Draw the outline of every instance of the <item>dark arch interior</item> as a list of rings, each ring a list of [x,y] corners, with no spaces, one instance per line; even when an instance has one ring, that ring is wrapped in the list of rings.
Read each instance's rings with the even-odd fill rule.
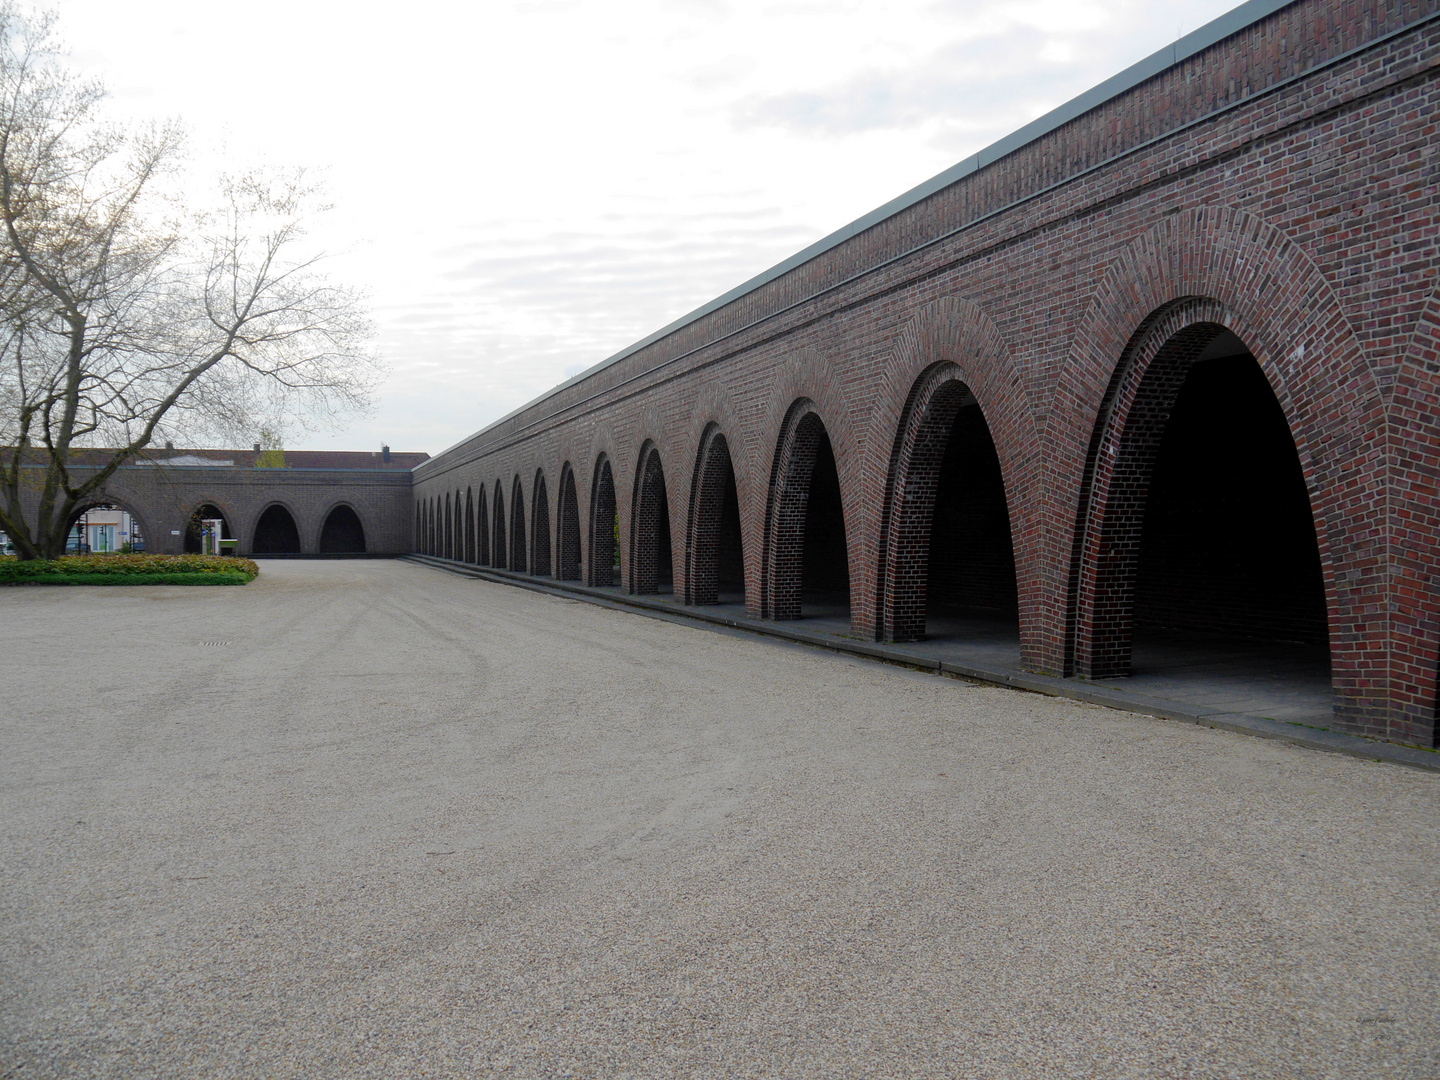
[[[1141,535],[1135,602],[1135,627],[1163,628],[1327,646],[1328,636],[1322,569],[1308,493],[1296,448],[1283,412],[1259,364],[1236,337],[1226,333],[1187,372],[1157,451]]]
[[[931,528],[927,580],[927,620],[938,620],[946,616],[979,613],[1003,616],[1018,627],[1016,569],[1005,489],[997,451],[981,409],[974,402],[958,410],[948,438],[939,473]]]
[[[465,502],[464,545],[464,561],[472,563],[477,561],[475,525],[475,512],[473,491],[467,488]]]
[[[493,521],[493,566],[503,569],[507,566],[506,528],[505,511],[502,490],[497,483],[494,494]]]
[[[808,606],[823,614],[839,614],[842,608],[848,619],[849,603],[848,558],[838,470],[828,433],[821,428],[819,435],[808,491],[803,544],[801,593],[802,615]]]
[[[535,483],[533,499],[533,509],[534,519],[531,532],[532,551],[531,566],[532,573],[539,576],[551,576],[550,527],[549,503],[547,486],[543,474],[538,474]]]
[[[476,514],[477,562],[481,565],[490,565],[490,544],[489,519],[486,490],[482,487],[478,491],[478,502]]]
[[[562,474],[561,485],[557,506],[558,526],[557,577],[561,580],[579,580],[581,559],[580,540],[580,524],[578,514],[578,501],[573,472],[567,467]]]
[[[222,522],[221,530],[222,538],[230,539],[234,537],[230,524],[221,510],[213,504],[206,503],[200,506],[192,514],[187,524],[183,544],[183,552],[188,553],[201,553],[203,549],[202,529],[204,521],[218,519]]]
[[[329,513],[323,526],[320,542],[320,553],[325,554],[363,554],[367,550],[363,526],[357,514],[350,506],[343,504],[336,507]]]
[[[511,527],[512,532],[510,550],[512,572],[523,573],[527,570],[525,513],[522,487],[517,480],[512,490],[512,497],[510,509]]]
[[[633,554],[636,593],[673,593],[673,555],[668,496],[663,468],[657,454],[652,452],[646,462],[640,484],[640,497],[636,511],[635,550]]]
[[[596,587],[610,587],[620,585],[618,510],[611,467],[608,460],[602,460],[599,466],[592,499],[591,584]]]
[[[256,555],[299,554],[301,549],[298,531],[294,520],[288,510],[277,504],[266,509],[257,523],[251,552]]]
[[[727,446],[723,454],[721,483],[722,497],[718,526],[716,580],[720,602],[743,602],[745,589],[743,550],[737,487],[732,460]]]

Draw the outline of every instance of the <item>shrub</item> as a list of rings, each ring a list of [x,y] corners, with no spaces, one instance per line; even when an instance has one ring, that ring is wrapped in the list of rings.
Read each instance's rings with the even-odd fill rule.
[[[197,555],[170,556],[154,554],[92,554],[23,562],[14,557],[0,557],[0,584],[87,584],[110,585],[165,584],[190,585],[244,585],[258,575],[260,569],[253,561],[241,558]]]

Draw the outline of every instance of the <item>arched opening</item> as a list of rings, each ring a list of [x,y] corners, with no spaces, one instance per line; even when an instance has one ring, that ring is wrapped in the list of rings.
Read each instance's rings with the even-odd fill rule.
[[[234,539],[235,535],[228,520],[218,506],[207,502],[196,508],[188,520],[183,541],[183,551],[188,554],[221,554],[217,540]]]
[[[357,513],[350,505],[341,504],[331,510],[323,525],[320,540],[320,554],[365,554],[366,546],[364,529]]]
[[[597,462],[592,489],[590,521],[590,583],[592,587],[613,587],[619,584],[618,515],[613,475],[609,460],[603,453]]]
[[[442,558],[453,559],[455,554],[454,541],[454,525],[452,514],[451,494],[447,492],[445,496],[442,541]]]
[[[1018,609],[1015,563],[1005,488],[998,454],[983,412],[954,364],[942,363],[922,374],[909,396],[896,444],[883,547],[881,631],[883,639],[902,643],[930,638],[1000,640],[1018,650]]]
[[[812,617],[850,624],[848,553],[837,463],[827,431],[812,403],[803,399],[791,408],[778,445],[769,511],[762,583],[762,610],[766,617],[779,620]]]
[[[1073,578],[1072,641],[1075,672],[1092,680],[1179,670],[1198,672],[1224,664],[1234,673],[1240,653],[1251,670],[1269,663],[1268,681],[1284,676],[1329,682],[1328,629],[1322,567],[1307,485],[1286,417],[1262,369],[1240,339],[1217,323],[1188,325],[1163,343],[1142,371],[1136,358],[1116,376],[1087,471],[1087,505]]]
[[[476,526],[478,545],[478,551],[477,558],[480,565],[490,565],[490,543],[489,520],[486,489],[482,486],[478,490],[478,505]]]
[[[92,503],[75,512],[67,532],[65,552],[71,554],[141,553],[147,550],[145,527],[140,518],[121,502]]]
[[[638,594],[673,593],[673,558],[667,489],[658,447],[648,442],[642,449],[636,477],[630,552],[631,564],[631,591]]]
[[[423,536],[422,531],[421,508],[418,502],[415,508],[415,517],[413,539],[412,541],[413,549],[417,554],[423,552]]]
[[[464,561],[465,540],[464,515],[461,493],[458,489],[454,494],[454,514],[453,529],[450,542],[451,558],[457,561]]]
[[[690,548],[686,564],[689,583],[685,602],[693,604],[743,603],[745,599],[744,561],[738,495],[732,460],[725,435],[712,423],[702,437],[692,488],[691,526],[688,533]]]
[[[278,504],[272,504],[261,515],[257,523],[251,549],[254,555],[300,554],[301,550],[299,532],[293,517],[286,508]]]
[[[503,569],[507,567],[506,525],[503,495],[501,483],[497,480],[494,489],[493,566]]]
[[[578,499],[573,470],[568,463],[562,469],[557,509],[558,519],[557,552],[557,576],[560,580],[579,581],[581,576],[581,556],[580,525],[578,517]]]
[[[534,487],[533,502],[533,518],[531,530],[532,543],[531,572],[538,576],[551,576],[551,555],[550,522],[548,495],[545,478],[542,472],[537,471]]]
[[[475,512],[473,490],[467,486],[465,500],[464,549],[464,561],[475,564],[477,556],[476,549]]]
[[[523,574],[526,570],[526,534],[523,489],[519,476],[513,480],[510,514],[511,533],[510,541],[511,571]]]
[[[429,501],[429,508],[427,524],[427,554],[434,556],[438,554],[438,540],[439,532],[436,521],[438,511],[436,498],[432,497]]]

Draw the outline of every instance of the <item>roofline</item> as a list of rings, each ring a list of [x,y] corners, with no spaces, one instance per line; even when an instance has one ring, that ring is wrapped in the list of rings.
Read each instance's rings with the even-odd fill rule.
[[[643,338],[528,401],[412,468],[416,471],[566,389],[577,384],[827,252],[868,229],[900,213],[941,190],[1036,141],[1077,118],[1292,4],[1299,0],[1248,0],[1235,8],[1128,67],[963,160]]]

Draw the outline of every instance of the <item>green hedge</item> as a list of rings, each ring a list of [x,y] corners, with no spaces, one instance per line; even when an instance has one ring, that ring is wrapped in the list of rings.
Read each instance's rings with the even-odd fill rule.
[[[8,577],[0,570],[0,585],[93,585],[116,586],[147,585],[189,585],[211,586],[246,585],[252,577],[239,572],[210,572],[188,573],[184,572],[117,574],[95,573],[51,573]]]
[[[53,561],[35,560],[23,562],[15,558],[0,558],[0,585],[47,584],[101,585],[244,585],[259,574],[258,566],[249,559],[195,555],[170,556],[143,554],[66,555]]]

